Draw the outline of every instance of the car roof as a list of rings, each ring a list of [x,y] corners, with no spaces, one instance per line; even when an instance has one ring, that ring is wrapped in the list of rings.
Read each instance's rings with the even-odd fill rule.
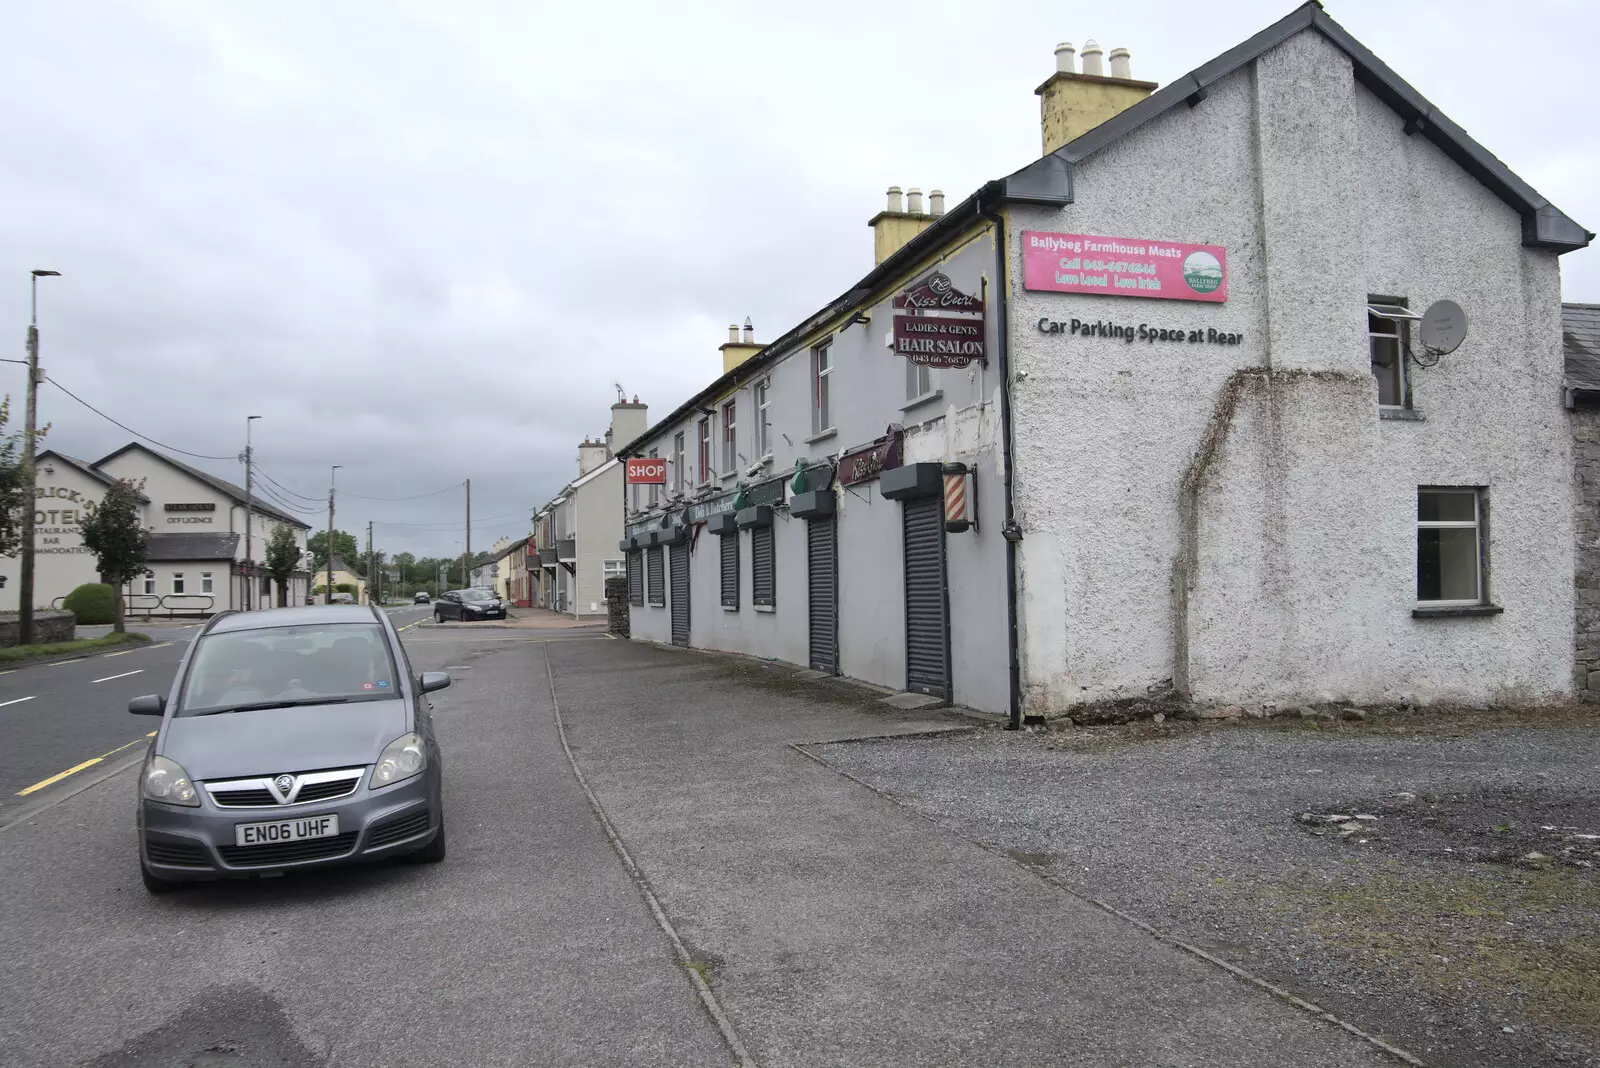
[[[320,624],[371,624],[377,622],[375,611],[368,606],[334,604],[271,609],[247,612],[234,612],[214,618],[206,633],[217,633]]]

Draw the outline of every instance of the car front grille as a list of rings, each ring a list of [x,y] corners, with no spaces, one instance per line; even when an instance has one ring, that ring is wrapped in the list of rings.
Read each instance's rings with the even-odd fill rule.
[[[424,833],[428,830],[430,822],[429,812],[425,809],[420,811],[384,822],[369,831],[367,847],[371,849],[379,848]]]
[[[347,795],[354,792],[359,782],[359,778],[307,783],[302,785],[296,799],[296,804],[326,800]]]
[[[303,805],[346,796],[355,792],[366,772],[365,766],[325,771],[296,773],[298,789],[289,805]],[[278,800],[269,777],[208,782],[205,789],[215,805],[227,808],[254,807],[289,807]]]
[[[358,833],[353,831],[329,837],[302,841],[251,846],[224,845],[216,847],[224,861],[233,868],[270,867],[286,864],[341,856],[353,850]]]
[[[211,792],[211,797],[217,805],[229,807],[271,806],[279,804],[276,799],[266,788],[254,789],[216,790]]]
[[[153,863],[174,866],[208,868],[212,866],[205,849],[198,844],[174,842],[170,840],[146,839],[146,852],[149,860]]]

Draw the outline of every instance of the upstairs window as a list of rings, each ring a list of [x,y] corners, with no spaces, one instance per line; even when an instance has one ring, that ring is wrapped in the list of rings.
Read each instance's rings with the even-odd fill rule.
[[[833,428],[830,399],[831,347],[825,344],[814,348],[812,355],[812,434],[820,434]]]
[[[758,460],[772,456],[770,412],[770,380],[764,379],[755,385],[754,394],[756,414],[755,435],[755,454]]]
[[[672,460],[672,482],[674,494],[682,494],[685,484],[684,464],[685,460],[685,435],[683,431],[678,431],[674,437]]]
[[[933,392],[931,368],[925,365],[918,364],[906,360],[906,400],[911,401],[924,397]]]
[[[698,451],[698,481],[700,485],[706,485],[711,479],[711,421],[708,417],[699,420],[697,429]]]
[[[1407,349],[1409,323],[1421,318],[1405,306],[1403,298],[1368,296],[1369,345],[1372,371],[1377,383],[1378,402],[1381,407],[1405,408],[1410,406],[1410,394],[1405,353]]]
[[[721,470],[726,476],[735,473],[739,468],[736,437],[737,402],[730,399],[722,407],[723,453]]]
[[[661,487],[654,483],[646,485],[647,503],[648,507],[653,508],[659,503]],[[649,453],[650,459],[659,459],[659,448],[652,448]]]

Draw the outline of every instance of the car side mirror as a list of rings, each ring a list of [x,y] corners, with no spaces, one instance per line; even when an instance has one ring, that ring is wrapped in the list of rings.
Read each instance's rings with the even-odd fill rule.
[[[161,695],[145,695],[134,698],[129,702],[128,709],[131,714],[160,716],[164,714],[167,699]]]
[[[421,673],[420,680],[420,690],[423,694],[447,688],[452,685],[452,678],[448,673],[440,671],[430,671]]]

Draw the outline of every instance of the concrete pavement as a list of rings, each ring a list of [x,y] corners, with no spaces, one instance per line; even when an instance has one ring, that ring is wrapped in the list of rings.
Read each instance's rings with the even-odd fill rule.
[[[791,743],[953,727],[953,720],[890,711],[848,685],[799,683],[792,668],[618,641],[545,645],[563,717],[580,766],[692,952],[708,963],[717,995],[761,1066],[1216,1066],[1376,1066],[1396,1063],[1358,1038],[1249,986],[842,777],[790,748]]]

